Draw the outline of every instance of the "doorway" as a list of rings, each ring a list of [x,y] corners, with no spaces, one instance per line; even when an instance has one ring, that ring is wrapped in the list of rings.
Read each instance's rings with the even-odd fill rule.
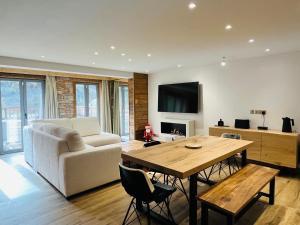
[[[17,152],[22,151],[23,147],[22,138],[23,127],[29,123],[30,121],[43,118],[44,100],[44,81],[40,80],[11,79],[10,79],[0,79],[0,98],[1,96],[0,107],[1,110],[0,115],[0,154],[4,154]]]

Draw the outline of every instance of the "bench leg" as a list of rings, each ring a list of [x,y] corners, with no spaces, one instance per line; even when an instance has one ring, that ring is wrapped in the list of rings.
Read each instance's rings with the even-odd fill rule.
[[[231,215],[227,215],[227,225],[234,225],[234,217]]]
[[[201,206],[201,225],[208,225],[208,208],[206,204],[204,203],[202,203]]]
[[[275,199],[275,177],[270,181],[269,196],[269,203],[270,205],[274,205]]]

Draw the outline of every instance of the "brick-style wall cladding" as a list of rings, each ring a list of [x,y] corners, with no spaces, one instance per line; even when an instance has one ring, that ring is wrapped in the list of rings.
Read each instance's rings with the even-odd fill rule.
[[[57,94],[58,102],[58,107],[59,117],[62,118],[71,118],[76,116],[76,101],[74,83],[74,79],[70,78],[62,77],[56,77]]]

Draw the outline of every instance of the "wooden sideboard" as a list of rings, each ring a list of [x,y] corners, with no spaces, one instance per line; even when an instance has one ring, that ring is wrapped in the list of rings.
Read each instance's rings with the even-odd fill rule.
[[[220,136],[224,133],[241,134],[242,139],[252,141],[255,143],[247,150],[247,157],[252,160],[263,162],[275,165],[287,167],[292,168],[297,168],[298,162],[298,148],[300,140],[300,133],[286,133],[278,131],[269,130],[267,131],[252,129],[238,129],[230,127],[209,127],[209,135],[214,136]]]

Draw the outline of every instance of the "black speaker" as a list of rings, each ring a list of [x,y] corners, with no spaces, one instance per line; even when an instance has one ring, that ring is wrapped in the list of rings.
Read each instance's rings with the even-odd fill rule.
[[[249,129],[250,127],[250,120],[239,119],[235,119],[235,128],[245,129]]]

